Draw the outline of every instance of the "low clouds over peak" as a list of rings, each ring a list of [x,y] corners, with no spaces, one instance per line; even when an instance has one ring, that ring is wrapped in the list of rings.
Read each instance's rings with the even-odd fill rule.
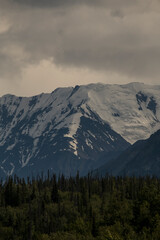
[[[160,4],[158,0],[141,0],[143,1],[122,0],[63,0],[0,0],[1,7],[0,12],[0,78],[12,80],[13,78],[20,79],[20,73],[29,66],[33,66],[38,64],[45,60],[52,62],[59,67],[66,68],[87,69],[105,74],[107,79],[107,73],[113,73],[117,75],[132,78],[143,81],[149,81],[149,78],[156,82],[160,74],[159,61],[160,63],[160,35],[159,31],[160,19]]]

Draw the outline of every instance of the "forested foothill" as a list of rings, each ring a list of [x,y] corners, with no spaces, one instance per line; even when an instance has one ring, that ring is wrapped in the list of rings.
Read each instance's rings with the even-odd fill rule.
[[[79,173],[74,177],[70,177],[66,178],[62,175],[57,177],[54,175],[50,176],[49,171],[47,178],[42,175],[36,178],[24,180],[17,177],[9,177],[5,182],[1,182],[0,187],[0,240],[93,240],[160,240],[160,179],[156,177],[126,177],[115,177],[107,175],[104,177],[93,176],[89,174],[85,177],[79,177]]]

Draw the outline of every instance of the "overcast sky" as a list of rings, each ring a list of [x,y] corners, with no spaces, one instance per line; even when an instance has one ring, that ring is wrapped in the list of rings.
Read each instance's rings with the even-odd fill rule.
[[[43,92],[52,92],[56,87],[69,86],[73,86],[77,84],[85,84],[93,82],[114,83],[125,83],[134,81],[160,85],[160,0],[0,0],[0,96],[9,93],[25,96],[29,96]]]

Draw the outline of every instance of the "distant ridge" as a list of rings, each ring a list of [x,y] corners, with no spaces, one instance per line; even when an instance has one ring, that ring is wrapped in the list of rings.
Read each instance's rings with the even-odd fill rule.
[[[121,175],[134,176],[132,175],[139,176],[143,176],[147,175],[154,176],[160,176],[160,130],[157,131],[157,132],[151,135],[149,139],[137,141],[136,143],[131,146],[126,150],[117,158],[116,159],[109,162],[99,169],[100,174],[105,175],[106,172],[110,173],[113,175]]]

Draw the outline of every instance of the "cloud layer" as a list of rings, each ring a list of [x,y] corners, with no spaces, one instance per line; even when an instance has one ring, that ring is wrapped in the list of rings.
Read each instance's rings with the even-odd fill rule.
[[[103,72],[105,75],[113,73],[119,75],[120,79],[122,76],[143,81],[157,82],[159,78],[160,72],[159,61],[160,63],[160,33],[159,29],[160,23],[160,4],[159,0],[94,0],[12,0],[0,0],[0,79],[4,79],[10,81],[20,79],[20,74],[29,66],[39,65],[43,60],[51,62],[55,65],[65,68],[87,69],[91,71]]]

